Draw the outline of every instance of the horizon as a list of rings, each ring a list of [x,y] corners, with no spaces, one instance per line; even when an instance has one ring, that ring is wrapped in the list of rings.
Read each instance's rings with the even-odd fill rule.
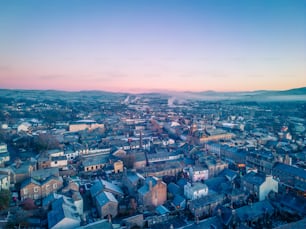
[[[295,88],[289,88],[284,90],[282,89],[277,89],[273,90],[265,89],[254,90],[246,91],[226,91],[208,90],[196,91],[192,91],[184,90],[186,91],[168,90],[161,90],[155,89],[157,90],[140,91],[142,90],[129,92],[130,91],[120,91],[100,90],[93,90],[89,89],[79,90],[68,90],[48,89],[32,89],[12,88],[0,88],[0,90],[25,91],[44,91],[65,92],[77,93],[82,92],[97,92],[114,93],[133,94],[137,95],[138,94],[148,94],[152,93],[161,94],[165,94],[170,93],[168,94],[175,93],[204,93],[208,92],[217,93],[246,93],[267,92],[280,92],[293,90],[306,89],[306,85],[301,87]]]
[[[228,92],[248,92],[262,90],[285,90],[304,87],[306,83],[306,69],[305,65],[306,55],[306,23],[304,11],[306,2],[301,0],[294,1],[284,0],[240,1],[230,2],[222,0],[212,1],[163,1],[159,0],[148,2],[134,0],[96,1],[53,1],[46,4],[38,0],[28,0],[18,4],[9,1],[0,3],[0,26],[2,30],[0,38],[0,80],[2,88],[21,90],[96,91],[132,93],[179,92],[201,92],[205,91]]]

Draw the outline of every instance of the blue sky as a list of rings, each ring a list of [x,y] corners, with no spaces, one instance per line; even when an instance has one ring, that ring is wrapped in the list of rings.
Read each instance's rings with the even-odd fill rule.
[[[232,91],[266,89],[283,89],[306,86],[306,1],[259,0],[229,1],[213,0],[194,1],[196,0],[132,1],[55,0],[51,1],[6,1],[0,0],[0,82],[3,88],[82,90],[86,89],[120,91],[188,90],[200,91],[207,90]]]

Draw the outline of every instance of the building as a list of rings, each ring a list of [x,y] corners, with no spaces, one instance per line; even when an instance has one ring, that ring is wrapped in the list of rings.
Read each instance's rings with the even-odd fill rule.
[[[228,163],[223,161],[219,159],[217,159],[213,157],[208,157],[204,159],[204,163],[205,163],[208,169],[208,172],[209,178],[216,176],[222,171],[227,168],[228,168]]]
[[[247,174],[242,178],[242,185],[245,192],[246,190],[249,194],[253,194],[260,201],[261,201],[265,200],[269,193],[269,192],[273,191],[277,193],[278,191],[278,182],[270,175],[261,174],[253,172],[251,172]]]
[[[250,168],[255,168],[260,172],[270,175],[272,174],[273,164],[274,166],[275,160],[273,155],[271,152],[257,151],[251,151],[253,152],[249,152],[246,157],[246,165]]]
[[[111,217],[112,218],[117,216],[118,212],[118,202],[112,193],[106,191],[102,191],[96,196],[94,200],[100,217],[103,218],[107,217]]]
[[[141,175],[135,171],[131,171],[131,170],[124,169],[123,177],[122,178],[122,182],[124,186],[128,189],[129,195],[134,196],[136,195],[138,189],[144,184],[145,178]]]
[[[7,149],[7,144],[3,143],[0,143],[0,167],[5,165],[4,164],[4,163],[9,162],[10,158],[10,155]]]
[[[123,172],[123,162],[121,160],[117,160],[119,161],[114,162],[113,167],[114,165],[114,172],[116,173]]]
[[[51,160],[50,167],[54,168],[55,167],[62,168],[67,167],[68,163],[67,158],[66,156],[55,156],[53,157],[52,155]]]
[[[3,190],[8,190],[10,186],[10,176],[7,174],[0,174],[0,191]]]
[[[167,199],[167,186],[162,180],[155,177],[147,177],[144,184],[138,191],[139,202],[146,207],[162,205]]]
[[[198,199],[192,200],[189,202],[189,206],[188,207],[191,212],[195,217],[210,216],[217,205],[221,204],[222,203],[224,199],[224,195],[222,194],[210,194],[212,195],[207,195]]]
[[[200,182],[192,183],[192,184],[188,182],[184,187],[184,194],[187,199],[192,200],[198,199],[207,195],[208,193],[208,189],[207,185]]]
[[[90,191],[92,198],[96,197],[99,194],[104,191],[107,192],[112,193],[115,197],[119,199],[123,197],[124,194],[122,190],[119,186],[113,184],[105,180],[97,180],[90,189]]]
[[[81,221],[80,217],[72,200],[63,196],[63,197],[60,198],[55,200],[52,204],[52,210],[48,212],[48,228],[51,229],[72,229],[76,228],[80,226]]]
[[[85,173],[86,172],[93,172],[102,169],[109,161],[109,156],[107,155],[102,155],[98,156],[93,156],[83,157],[82,165],[83,165]]]
[[[304,169],[285,164],[281,163],[276,163],[273,169],[272,173],[275,178],[279,181],[280,188],[281,190],[285,189],[290,190],[302,196],[306,196],[306,172]]]
[[[42,181],[38,181],[32,178],[28,178],[23,182],[22,183],[20,189],[20,196],[21,200],[26,200],[24,199],[30,198],[34,200],[40,199],[45,197],[51,193],[57,192],[59,189],[63,187],[63,181],[62,177],[58,177],[52,176]]]
[[[85,130],[93,130],[97,128],[101,128],[104,129],[104,124],[98,124],[96,121],[92,120],[78,120],[80,121],[71,122],[69,126],[69,131],[71,132],[75,132]]]
[[[200,143],[204,143],[212,141],[229,140],[235,137],[236,136],[232,133],[229,133],[220,129],[215,129],[217,130],[206,130],[207,134],[207,135],[202,136],[200,139]]]
[[[194,182],[205,180],[207,180],[209,176],[209,172],[208,168],[201,166],[194,166],[189,169],[189,173],[190,179]]]

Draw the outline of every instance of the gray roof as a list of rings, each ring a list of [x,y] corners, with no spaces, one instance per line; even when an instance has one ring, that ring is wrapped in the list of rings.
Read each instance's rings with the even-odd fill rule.
[[[27,178],[27,179],[23,181],[20,187],[20,189],[21,189],[32,183],[37,185],[40,186],[41,185],[40,182],[39,182],[32,178]]]
[[[94,183],[95,184],[91,187],[90,191],[93,198],[94,197],[99,194],[99,193],[103,191],[107,191],[117,195],[121,195],[123,196],[124,194],[121,188],[120,187],[109,182],[104,180],[99,180]]]
[[[51,228],[57,224],[61,221],[66,218],[70,218],[68,219],[73,220],[76,222],[81,222],[80,217],[76,210],[77,209],[72,207],[75,205],[69,205],[65,202],[63,198],[59,198],[52,203],[52,209],[48,214],[48,227]]]
[[[174,195],[181,193],[181,191],[180,187],[176,184],[172,182],[168,184],[167,188],[169,193],[173,194]]]
[[[105,180],[101,180],[102,183],[104,187],[104,189],[115,194],[121,195],[125,195],[124,194],[122,190],[119,186],[112,184],[112,183]]]
[[[92,157],[88,157],[84,158],[84,161],[82,163],[84,167],[97,165],[102,164],[104,164],[108,162],[109,156],[110,155],[100,155],[98,156]]]
[[[57,176],[59,176],[59,168],[55,167],[57,168],[51,168],[41,169],[33,171],[32,170],[31,177],[37,180],[43,180],[52,175]]]
[[[259,174],[252,171],[253,172],[250,172],[243,177],[243,180],[247,182],[248,183],[256,185],[260,185],[265,182],[265,175]]]
[[[139,189],[138,188],[138,192],[142,195],[143,195],[147,194],[150,190],[149,189],[150,182],[152,182],[152,187],[153,187],[157,184],[158,178],[150,176],[151,177],[147,177],[145,180],[145,184]]]
[[[102,192],[95,197],[96,200],[98,205],[101,206],[101,207],[110,202],[113,202],[118,203],[118,202],[115,197],[114,197],[112,193],[104,191]]]
[[[187,229],[199,229],[208,228],[212,228],[212,224],[216,229],[223,229],[223,227],[222,223],[217,216],[213,216],[215,217],[212,217],[205,219],[201,221],[197,224],[194,223],[194,224],[182,227],[182,228]]]
[[[306,171],[304,169],[300,168],[299,168],[285,164],[281,163],[277,163],[274,167],[274,169],[280,170],[285,171],[283,172],[293,175],[291,176],[296,176],[301,177],[306,180]]]
[[[162,215],[166,214],[170,212],[167,208],[162,205],[158,205],[160,206],[157,206],[155,210],[156,212],[157,213],[161,215]]]
[[[172,202],[175,206],[179,206],[184,200],[185,202],[185,198],[180,195],[176,195],[173,200]]]
[[[255,218],[260,217],[266,213],[270,215],[273,213],[274,209],[270,203],[266,200],[258,202],[257,202],[251,205],[246,206],[236,209],[236,213],[240,219],[241,221],[250,220],[257,219]]]

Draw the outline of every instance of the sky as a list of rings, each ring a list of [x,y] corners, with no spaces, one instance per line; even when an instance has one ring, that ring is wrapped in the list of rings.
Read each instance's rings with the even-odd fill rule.
[[[170,91],[203,91],[207,90],[226,91],[282,90],[306,86],[306,0],[137,0],[54,0],[50,1],[32,0],[15,1],[9,0],[0,0],[0,88],[15,89],[51,89],[72,91],[87,90],[97,90],[135,92]]]

